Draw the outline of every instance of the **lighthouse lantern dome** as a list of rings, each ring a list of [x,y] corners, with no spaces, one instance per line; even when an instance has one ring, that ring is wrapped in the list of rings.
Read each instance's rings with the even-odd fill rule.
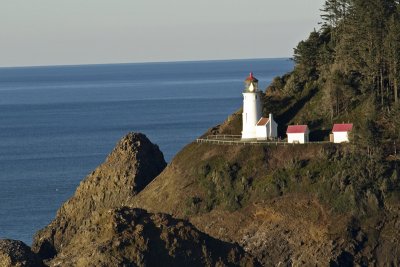
[[[245,87],[244,92],[254,92],[258,91],[258,79],[255,78],[252,72],[251,72],[247,78],[246,77],[245,83]]]

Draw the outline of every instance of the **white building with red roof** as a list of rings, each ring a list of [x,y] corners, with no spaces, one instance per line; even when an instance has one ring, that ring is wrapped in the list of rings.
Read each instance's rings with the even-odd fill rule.
[[[353,124],[349,123],[343,123],[341,124],[334,124],[333,127],[332,131],[333,137],[333,142],[336,143],[349,142],[349,134],[352,130],[353,128]]]
[[[262,97],[263,93],[258,88],[258,81],[253,75],[253,73],[249,73],[251,74],[246,78],[245,83],[245,88],[243,92],[243,99],[242,128],[242,140],[257,139],[267,139],[273,137],[277,137],[277,124],[273,119],[272,114],[267,118],[262,117],[262,112],[263,108],[262,103]]]
[[[299,143],[303,144],[309,142],[309,129],[307,125],[289,125],[286,132],[288,140],[288,143]]]
[[[256,125],[256,135],[258,140],[266,140],[272,138],[276,138],[277,136],[277,124],[274,120],[272,114],[270,113],[268,118],[262,117],[259,120]]]

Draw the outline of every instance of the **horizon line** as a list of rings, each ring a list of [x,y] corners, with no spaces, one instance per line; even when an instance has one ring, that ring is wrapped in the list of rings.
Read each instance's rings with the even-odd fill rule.
[[[212,62],[236,61],[247,60],[266,60],[283,59],[292,60],[292,57],[271,57],[269,58],[244,58],[222,59],[206,59],[196,60],[192,59],[188,60],[177,60],[155,61],[130,62],[123,62],[101,63],[93,63],[71,64],[57,64],[29,65],[7,66],[0,66],[0,69],[23,68],[34,68],[57,67],[67,67],[90,66],[113,65],[146,64],[160,64],[179,63]]]

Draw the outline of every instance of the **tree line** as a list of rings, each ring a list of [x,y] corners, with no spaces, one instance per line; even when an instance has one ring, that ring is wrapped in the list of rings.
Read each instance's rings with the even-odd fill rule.
[[[388,111],[399,106],[400,66],[400,0],[326,0],[321,11],[322,24],[320,30],[312,32],[307,40],[300,42],[294,50],[294,59],[296,63],[296,74],[300,77],[314,77],[322,82],[327,107],[332,117],[337,116],[352,108],[363,99],[369,97],[374,99],[373,103],[377,108]]]

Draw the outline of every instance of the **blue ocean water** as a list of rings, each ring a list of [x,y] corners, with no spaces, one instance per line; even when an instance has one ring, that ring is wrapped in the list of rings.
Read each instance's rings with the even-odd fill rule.
[[[157,143],[168,162],[185,145],[214,125],[220,123],[241,106],[242,98],[243,81],[251,70],[259,80],[262,89],[275,77],[293,69],[293,63],[287,59],[260,59],[253,60],[210,61],[192,62],[125,64],[72,66],[0,68],[0,238],[19,239],[30,245],[34,233],[49,223],[62,203],[72,195],[80,181],[98,165],[102,162],[120,138],[130,131],[145,133],[153,143]]]

